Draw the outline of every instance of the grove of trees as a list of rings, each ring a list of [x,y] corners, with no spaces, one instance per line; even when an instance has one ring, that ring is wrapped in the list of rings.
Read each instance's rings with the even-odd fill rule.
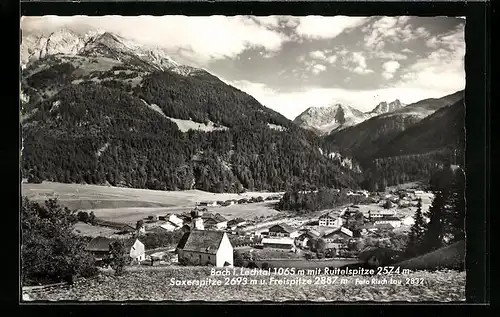
[[[425,224],[420,210],[415,215],[415,221],[411,229],[407,251],[414,255],[423,254],[465,239],[465,175],[462,168],[447,166],[433,175],[430,182],[430,187],[435,196],[429,209],[425,216],[430,220]]]
[[[21,209],[21,228],[22,232],[21,249],[21,277],[23,285],[35,285],[39,283],[45,283],[65,281],[75,276],[91,277],[97,274],[93,256],[85,250],[88,239],[73,234],[73,224],[78,220],[74,211],[61,207],[55,199],[47,200],[44,205],[31,201],[27,198],[23,198]]]

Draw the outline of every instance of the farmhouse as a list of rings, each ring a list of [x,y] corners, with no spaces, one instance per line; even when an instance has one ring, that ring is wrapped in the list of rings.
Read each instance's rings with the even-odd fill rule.
[[[366,235],[370,232],[375,232],[379,229],[377,227],[372,224],[365,224],[359,228],[360,230],[361,235]]]
[[[137,239],[136,239],[130,250],[129,254],[132,259],[132,261],[139,262],[140,264],[140,262],[145,260],[145,247],[143,243]]]
[[[181,228],[182,226],[183,225],[178,225],[170,221],[168,221],[164,224],[160,225],[160,229],[161,228],[169,232],[177,230]]]
[[[203,223],[205,228],[212,229],[223,229],[227,228],[227,224],[228,222],[226,218],[221,215],[217,213],[218,214],[212,215],[210,214],[202,215]]]
[[[385,224],[389,224],[393,226],[395,228],[399,228],[401,225],[401,221],[399,218],[391,216],[386,216],[388,217],[383,217],[380,219],[375,220],[374,223],[375,226]]]
[[[263,238],[262,240],[262,244],[264,248],[278,249],[289,250],[295,250],[295,246],[294,241],[292,238],[286,237],[271,237],[267,238]]]
[[[371,221],[377,220],[388,216],[390,217],[394,217],[396,215],[396,211],[394,210],[389,210],[371,211],[372,210],[368,211],[368,219]]]
[[[180,216],[173,214],[168,214],[162,217],[160,215],[160,220],[162,220],[170,222],[174,224],[179,227],[180,227],[183,225],[184,221]]]
[[[328,213],[319,217],[319,226],[336,227],[341,227],[343,224],[343,219],[339,216],[335,217],[332,213]]]
[[[317,238],[321,236],[322,235],[318,232],[313,230],[308,230],[297,237],[295,241],[296,245],[302,247],[302,248],[307,247],[307,244],[309,240]]]
[[[247,223],[244,219],[240,218],[236,218],[227,222],[227,227],[231,229],[231,230],[235,230],[236,228],[241,227],[247,224]]]
[[[325,234],[323,237],[324,240],[331,243],[336,242],[347,243],[347,241],[353,237],[353,232],[345,227],[340,227],[342,228],[337,229]]]
[[[300,235],[299,231],[287,224],[283,223],[282,224],[278,224],[273,226],[268,229],[269,233],[270,236],[281,237],[287,237],[292,238],[292,239],[297,237]]]
[[[111,239],[104,237],[96,237],[91,240],[87,246],[85,250],[91,252],[93,255],[96,261],[101,261],[106,258],[109,254],[110,250],[110,245],[112,241]]]
[[[178,255],[178,262],[190,265],[212,265],[218,267],[233,266],[233,248],[229,239],[226,233],[221,231],[197,230],[192,230],[184,234],[177,245],[176,252]]]
[[[214,207],[218,205],[216,201],[212,202],[207,201],[203,201],[199,203],[198,202],[198,206],[209,206]]]

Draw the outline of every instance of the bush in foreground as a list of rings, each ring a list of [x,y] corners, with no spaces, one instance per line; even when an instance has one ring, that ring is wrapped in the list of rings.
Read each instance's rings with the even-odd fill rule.
[[[22,234],[21,250],[22,266],[21,276],[23,285],[67,281],[71,281],[73,276],[80,276],[87,277],[97,275],[97,270],[93,257],[85,249],[86,243],[85,239],[74,234],[72,228],[77,219],[75,212],[60,206],[56,199],[47,200],[43,206],[24,197],[21,210]]]

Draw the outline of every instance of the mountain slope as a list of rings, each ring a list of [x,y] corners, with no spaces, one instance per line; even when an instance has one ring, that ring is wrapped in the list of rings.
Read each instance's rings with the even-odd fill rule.
[[[357,125],[331,134],[325,137],[325,141],[328,145],[330,151],[340,151],[345,155],[353,157],[365,164],[371,161],[379,151],[387,145],[389,141],[393,139],[400,133],[409,127],[435,112],[437,110],[452,104],[463,98],[464,91],[460,91],[453,94],[437,99],[428,99],[417,102],[392,112],[382,114],[369,119]]]
[[[370,116],[352,107],[346,105],[336,104],[335,105],[324,107],[311,107],[307,109],[295,118],[293,122],[303,128],[311,130],[320,135],[330,134],[333,131],[338,131],[357,124],[369,118]]]
[[[464,100],[462,99],[452,105],[443,107],[424,119],[411,126],[391,140],[382,148],[378,151],[375,157],[385,157],[414,154],[419,154],[446,149],[446,148],[455,149],[459,149],[465,142],[464,138],[465,136],[464,126],[465,122],[465,109]]]
[[[249,95],[225,83],[206,71],[175,63],[167,55],[148,53],[156,50],[146,50],[115,35],[109,33],[85,35],[74,39],[72,32],[66,37],[62,31],[56,36],[26,41],[24,50],[31,59],[23,68],[21,85],[22,91],[23,175],[33,180],[47,180],[70,183],[87,183],[170,190],[194,188],[213,192],[238,192],[244,189],[282,191],[289,185],[297,183],[318,186],[357,187],[360,175],[342,167],[340,162],[322,155],[318,149],[323,146],[322,141],[312,133],[299,128],[280,114],[263,106]]]

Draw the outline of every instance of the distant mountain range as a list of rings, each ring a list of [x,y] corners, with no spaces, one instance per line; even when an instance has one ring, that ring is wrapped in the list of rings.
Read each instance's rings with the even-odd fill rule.
[[[364,113],[348,105],[338,104],[307,109],[292,122],[280,114],[262,105],[251,96],[225,83],[205,70],[177,63],[164,50],[141,46],[109,32],[78,34],[64,29],[43,37],[25,36],[21,46],[21,120],[23,137],[22,174],[33,181],[46,180],[70,183],[86,183],[168,190],[195,189],[217,192],[238,192],[245,189],[256,190],[282,191],[294,185],[318,187],[358,187],[369,182],[394,184],[428,177],[433,168],[463,150],[464,90],[438,99],[426,99],[406,106],[398,100],[379,103],[372,111]]]
[[[280,114],[263,106],[251,96],[223,82],[205,70],[177,63],[161,49],[143,47],[109,32],[79,34],[65,29],[44,37],[24,36],[21,47],[21,119],[23,140],[22,175],[33,181],[46,180],[71,183],[108,184],[119,186],[165,190],[198,189],[215,192],[239,192],[245,189],[256,190],[282,191],[292,185],[338,187],[358,187],[363,176],[340,160],[321,153],[324,141],[313,133],[297,126]]]
[[[367,119],[371,116],[362,112],[348,105],[336,104],[335,105],[324,107],[310,107],[295,118],[293,122],[303,128],[308,129],[320,135],[325,135],[334,131],[338,131],[357,124]]]
[[[364,113],[348,105],[343,105],[338,103],[330,106],[322,107],[311,107],[307,109],[292,121],[301,127],[312,131],[319,135],[327,135],[358,124],[374,116],[398,110],[405,106],[397,99],[392,102],[380,102],[372,111]]]
[[[426,99],[406,106],[390,112],[385,113],[375,116],[356,125],[331,134],[325,137],[328,144],[335,150],[339,150],[344,154],[355,158],[361,161],[371,160],[376,155],[380,156],[381,149],[386,148],[389,143],[399,134],[428,116],[432,114],[439,109],[453,104],[464,98],[464,91],[460,91],[453,94],[437,99]],[[422,133],[427,133],[423,130]]]

